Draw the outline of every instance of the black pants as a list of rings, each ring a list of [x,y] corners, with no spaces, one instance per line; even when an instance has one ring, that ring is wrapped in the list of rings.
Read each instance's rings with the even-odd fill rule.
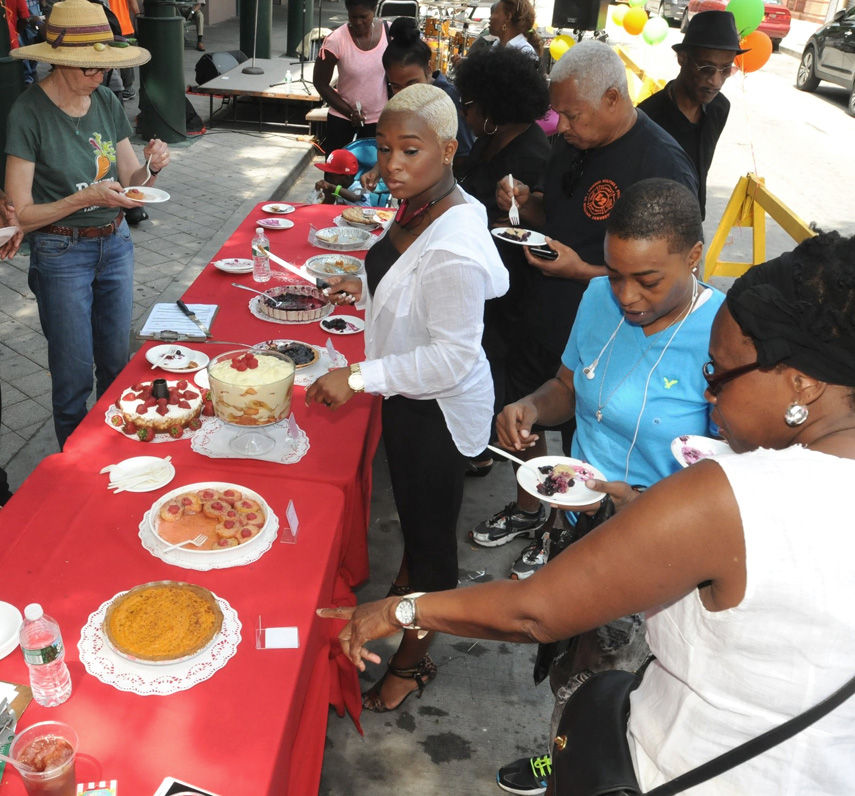
[[[349,120],[329,114],[327,118],[325,138],[323,144],[324,151],[328,154],[333,150],[343,148],[355,139],[376,137],[376,123],[366,124],[361,127],[354,127]]]
[[[393,494],[404,538],[404,549],[409,575],[409,585],[415,591],[434,591],[455,588],[457,583],[457,550],[456,525],[462,501],[465,460],[454,444],[436,400],[416,400],[395,396],[384,401],[382,411],[383,435],[391,477]]]

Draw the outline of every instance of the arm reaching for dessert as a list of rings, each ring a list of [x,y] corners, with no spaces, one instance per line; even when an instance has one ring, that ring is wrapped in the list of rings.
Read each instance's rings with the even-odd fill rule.
[[[675,600],[697,588],[708,611],[719,611],[739,605],[745,590],[745,546],[738,508],[725,474],[716,463],[709,461],[680,472],[651,488],[629,507],[571,546],[529,579],[500,581],[457,590],[431,593],[418,598],[415,623],[419,628],[470,637],[523,642],[547,642],[570,637],[620,616],[636,613]],[[364,671],[365,661],[380,662],[379,657],[364,647],[370,641],[400,632],[401,627],[393,615],[400,597],[393,597],[359,606],[319,609],[320,617],[350,620],[339,636],[345,653],[358,668]]]

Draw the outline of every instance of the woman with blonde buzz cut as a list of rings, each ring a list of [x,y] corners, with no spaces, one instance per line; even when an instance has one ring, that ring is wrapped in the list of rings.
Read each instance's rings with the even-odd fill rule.
[[[394,496],[404,539],[404,557],[389,594],[403,596],[454,588],[457,583],[456,524],[461,503],[466,459],[483,451],[490,433],[493,391],[489,367],[481,345],[485,301],[503,294],[508,288],[508,276],[491,239],[484,206],[457,186],[451,167],[456,148],[457,114],[453,101],[440,88],[421,83],[405,88],[389,100],[378,122],[377,137],[379,171],[392,195],[401,202],[393,224],[367,254],[365,282],[353,277],[332,280],[331,300],[341,304],[363,299],[366,305],[366,361],[326,373],[309,388],[306,399],[335,409],[361,391],[384,396],[382,415],[384,440]],[[428,654],[431,636],[407,630],[382,679],[362,697],[364,708],[379,712],[392,710],[436,676],[436,667]]]

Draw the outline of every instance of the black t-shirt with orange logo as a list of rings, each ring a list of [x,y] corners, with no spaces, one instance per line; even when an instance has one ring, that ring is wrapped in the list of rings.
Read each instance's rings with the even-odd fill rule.
[[[675,139],[639,111],[636,123],[624,136],[603,147],[580,151],[561,138],[555,143],[545,173],[543,184],[536,189],[543,190],[546,219],[544,234],[572,247],[584,261],[593,264],[604,264],[603,245],[607,220],[622,191],[637,182],[649,178],[669,178],[683,184],[696,194],[698,189],[698,179],[695,167]],[[528,270],[529,283],[525,292],[523,313],[530,337],[554,354],[558,363],[566,344],[586,282],[545,276],[534,267]],[[555,369],[544,377],[554,376]]]

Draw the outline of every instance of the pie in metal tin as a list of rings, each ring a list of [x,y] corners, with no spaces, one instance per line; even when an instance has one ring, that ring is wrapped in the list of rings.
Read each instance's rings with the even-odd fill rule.
[[[136,586],[115,599],[107,609],[102,627],[108,644],[120,655],[135,662],[157,664],[177,663],[199,654],[214,641],[222,626],[223,614],[213,594],[202,587],[180,581],[159,581]]]

